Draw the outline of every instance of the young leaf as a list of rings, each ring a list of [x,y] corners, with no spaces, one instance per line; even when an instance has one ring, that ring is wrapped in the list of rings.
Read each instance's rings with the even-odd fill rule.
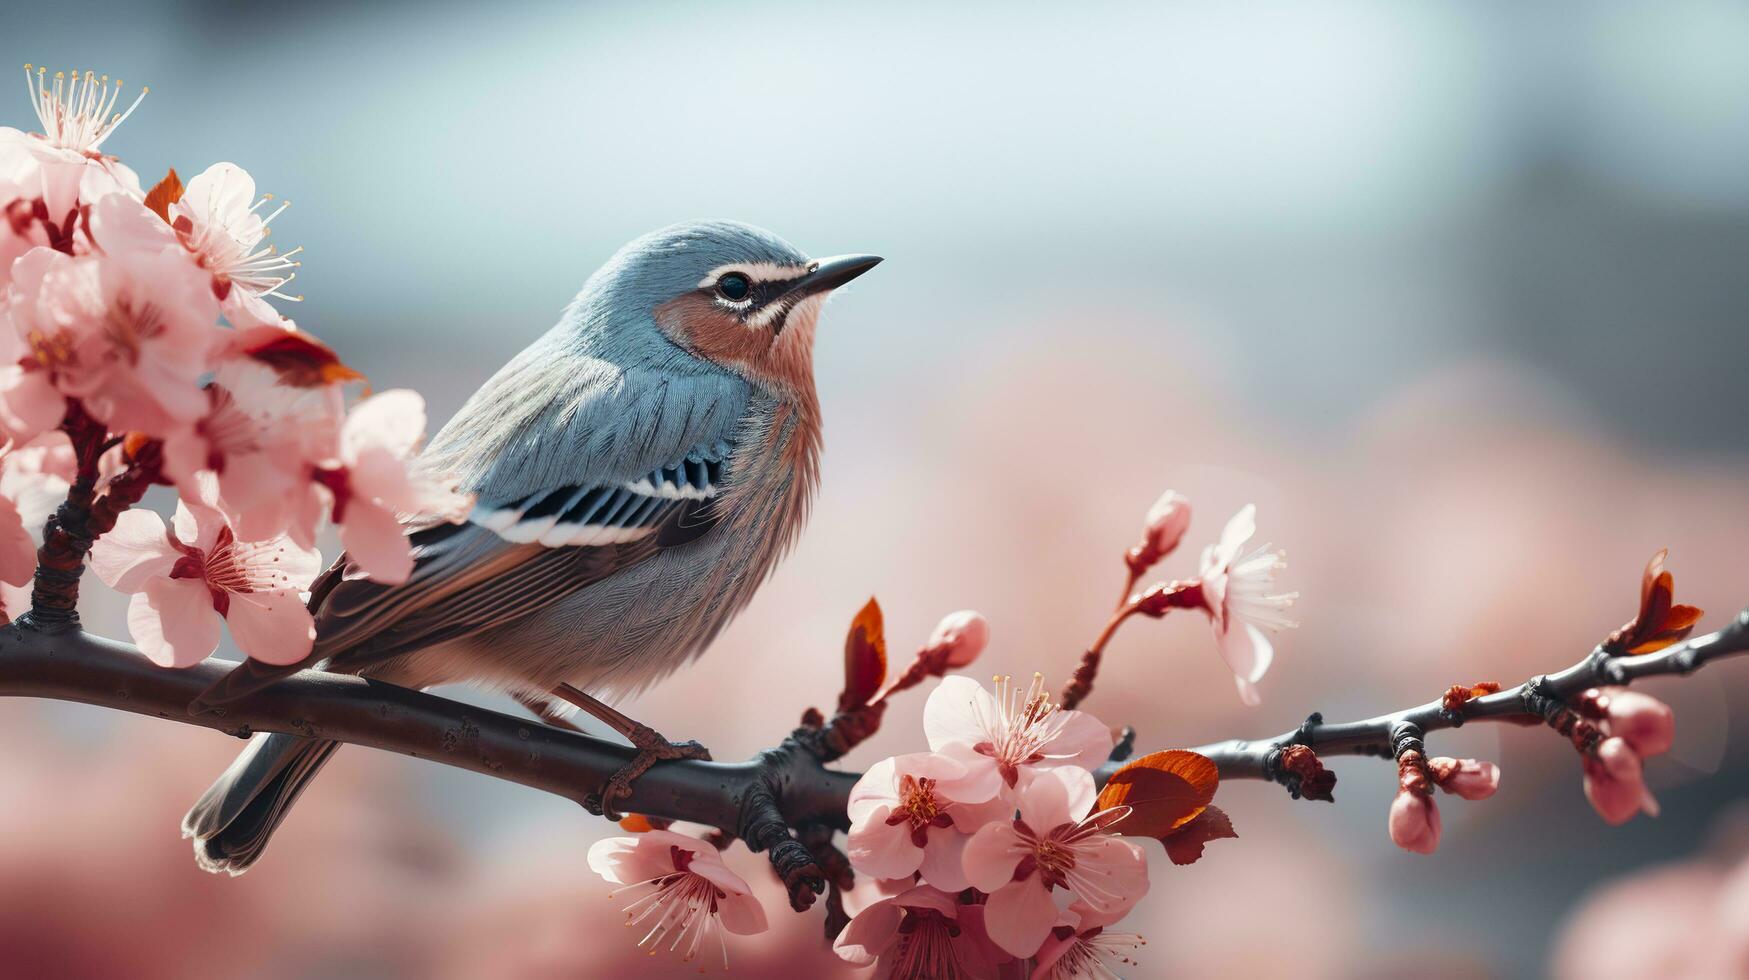
[[[183,194],[184,187],[174,168],[170,168],[164,178],[147,193],[144,204],[168,224],[171,220],[168,213],[169,206],[179,200]]]
[[[1229,817],[1221,808],[1211,804],[1195,817],[1162,839],[1168,855],[1175,865],[1185,865],[1192,864],[1201,857],[1206,843],[1213,840],[1238,837]]]
[[[1219,780],[1218,768],[1208,758],[1187,750],[1170,750],[1148,754],[1127,764],[1110,777],[1097,799],[1096,809],[1101,811],[1120,806],[1130,806],[1131,813],[1112,829],[1116,833],[1132,836],[1163,837],[1194,819],[1207,808],[1215,793]]]
[[[284,384],[293,387],[310,387],[364,380],[364,375],[343,363],[333,350],[307,333],[270,326],[263,326],[239,332],[232,342],[233,349],[274,369]]]
[[[843,713],[864,705],[879,689],[885,680],[887,668],[886,648],[882,611],[877,601],[872,597],[853,619],[845,642],[845,683],[838,702],[838,712]]]

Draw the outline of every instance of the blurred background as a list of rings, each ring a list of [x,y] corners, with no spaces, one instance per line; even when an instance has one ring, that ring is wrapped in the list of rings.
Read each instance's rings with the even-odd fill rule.
[[[802,709],[835,694],[843,629],[869,594],[881,597],[895,650],[910,650],[945,611],[975,607],[992,618],[995,642],[979,670],[1064,675],[1104,617],[1144,509],[1167,486],[1196,502],[1195,544],[1244,502],[1259,504],[1261,536],[1288,548],[1303,628],[1282,637],[1260,709],[1242,708],[1201,621],[1133,624],[1117,638],[1089,709],[1156,748],[1283,731],[1317,709],[1336,719],[1426,700],[1453,683],[1522,678],[1570,663],[1634,612],[1641,566],[1668,545],[1681,599],[1707,607],[1711,629],[1749,600],[1749,428],[1740,387],[1749,353],[1749,5],[1721,0],[1567,3],[957,4],[305,4],[131,3],[9,5],[0,14],[0,62],[92,67],[154,91],[107,146],[146,178],[233,160],[294,207],[273,225],[280,244],[307,246],[295,316],[383,387],[418,388],[440,422],[500,363],[549,326],[586,276],[628,238],[676,220],[721,215],[769,226],[812,253],[877,252],[889,261],[832,303],[817,343],[828,438],[817,514],[795,555],[699,665],[627,707],[643,721],[737,759],[775,741]],[[641,955],[583,855],[610,827],[556,798],[418,761],[348,749],[306,796],[262,866],[238,881],[201,876],[176,831],[179,815],[239,747],[216,733],[77,707],[16,701],[0,717],[0,951],[27,976],[680,976],[696,968]],[[1374,760],[1340,760],[1337,805],[1294,803],[1276,786],[1228,783],[1219,796],[1242,836],[1182,869],[1155,855],[1153,892],[1130,920],[1148,939],[1141,975],[1478,976],[1590,975],[1588,935],[1623,935],[1603,900],[1643,927],[1670,895],[1710,909],[1734,860],[1749,754],[1749,665],[1646,686],[1678,707],[1678,747],[1649,768],[1664,816],[1609,830],[1585,806],[1573,751],[1550,733],[1484,726],[1438,737],[1436,752],[1498,759],[1503,789],[1488,804],[1445,803],[1446,843],[1429,859],[1396,850],[1384,832],[1394,773]],[[787,915],[773,897],[773,932],[731,950],[742,976],[834,976],[816,918]],[[916,696],[849,763],[922,747]],[[94,629],[123,637],[122,603],[91,581],[86,614]],[[22,87],[0,105],[0,124],[31,121]],[[764,862],[736,848],[730,861],[752,876]]]

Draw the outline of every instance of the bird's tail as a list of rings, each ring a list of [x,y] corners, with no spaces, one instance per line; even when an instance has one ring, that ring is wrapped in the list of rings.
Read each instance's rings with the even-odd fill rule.
[[[204,871],[240,875],[258,860],[272,835],[305,787],[331,756],[340,743],[275,733],[256,734],[248,746],[185,816],[182,827],[184,838],[193,838],[196,861]]]

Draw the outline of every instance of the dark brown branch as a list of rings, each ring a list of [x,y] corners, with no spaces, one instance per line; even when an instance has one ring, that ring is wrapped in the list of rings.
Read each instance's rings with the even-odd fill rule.
[[[74,630],[55,634],[13,624],[0,629],[0,696],[42,697],[97,705],[214,729],[239,737],[270,731],[342,741],[438,762],[560,795],[580,805],[632,757],[632,748],[478,707],[353,676],[305,671],[214,712],[190,716],[186,706],[230,667],[213,661],[182,670],[159,669],[131,646]],[[845,879],[823,831],[845,829],[848,795],[860,774],[826,769],[820,755],[820,728],[803,728],[748,762],[671,761],[657,764],[636,782],[624,808],[664,820],[684,820],[716,827],[766,851],[790,890],[792,906],[806,908],[829,880]],[[1442,700],[1358,722],[1325,723],[1315,715],[1298,729],[1264,740],[1219,742],[1195,749],[1217,762],[1223,778],[1283,779],[1283,749],[1305,744],[1321,755],[1392,755],[1392,738],[1400,731],[1431,733],[1475,720],[1540,721],[1539,699],[1565,703],[1593,685],[1624,684],[1647,676],[1687,674],[1713,660],[1749,651],[1748,610],[1725,628],[1650,655],[1611,656],[1600,649],[1568,669],[1465,703],[1460,712],[1448,712]],[[1128,752],[1127,734],[1114,759]]]
[[[50,634],[14,624],[0,630],[0,695],[50,698],[95,705],[216,729],[241,738],[264,730],[336,740],[443,763],[553,793],[581,804],[634,755],[631,748],[428,694],[351,676],[305,671],[215,712],[190,716],[186,706],[231,667],[213,660],[180,671],[157,667],[131,646],[76,631]],[[624,806],[629,811],[706,824],[734,832],[757,850],[771,849],[774,863],[791,888],[792,903],[802,908],[825,886],[807,848],[790,837],[790,829],[818,824],[841,830],[847,826],[846,801],[858,774],[831,771],[792,738],[753,761],[734,763],[679,761],[659,763],[637,781]]]
[[[1635,656],[1613,656],[1599,648],[1571,667],[1465,703],[1459,712],[1447,712],[1443,699],[1361,721],[1331,723],[1315,713],[1299,728],[1268,739],[1221,741],[1193,749],[1216,762],[1222,779],[1249,778],[1282,781],[1281,750],[1293,744],[1310,746],[1321,757],[1356,754],[1393,758],[1392,736],[1399,726],[1414,726],[1424,733],[1453,728],[1475,720],[1539,723],[1547,718],[1545,705],[1566,703],[1593,686],[1627,684],[1643,677],[1688,674],[1712,660],[1749,652],[1749,613],[1748,609],[1720,631],[1683,641],[1659,652]]]

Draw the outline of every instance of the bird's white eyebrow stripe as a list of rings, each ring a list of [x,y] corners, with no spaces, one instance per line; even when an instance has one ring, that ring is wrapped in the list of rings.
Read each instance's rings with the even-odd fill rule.
[[[808,264],[795,265],[767,262],[740,262],[722,265],[712,269],[698,284],[698,288],[708,288],[714,285],[721,276],[732,271],[746,275],[750,281],[757,283],[792,280],[807,274],[809,270]]]

